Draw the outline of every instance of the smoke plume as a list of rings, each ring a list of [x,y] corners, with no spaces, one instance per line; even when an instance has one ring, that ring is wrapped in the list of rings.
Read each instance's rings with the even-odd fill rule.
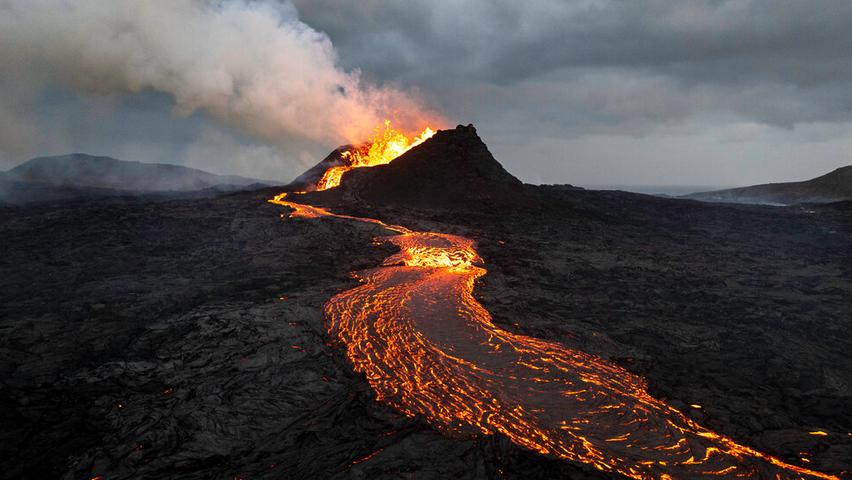
[[[92,95],[157,91],[172,95],[179,115],[202,110],[225,124],[260,139],[273,142],[284,136],[295,136],[321,142],[362,141],[384,118],[390,118],[403,128],[415,130],[430,116],[411,95],[392,87],[371,85],[363,81],[357,71],[346,71],[338,66],[335,50],[327,36],[299,21],[295,7],[271,1],[187,0],[110,0],[81,2],[66,0],[0,0],[0,57],[7,80],[39,88],[54,87]]]

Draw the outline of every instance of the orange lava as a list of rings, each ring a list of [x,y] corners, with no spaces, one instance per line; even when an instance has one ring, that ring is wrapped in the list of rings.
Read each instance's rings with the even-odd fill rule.
[[[345,164],[329,168],[316,185],[316,191],[325,190],[336,187],[340,184],[344,173],[354,168],[370,167],[389,163],[393,160],[412,148],[420,144],[433,136],[435,131],[427,127],[418,135],[411,138],[402,132],[391,127],[391,122],[387,119],[384,123],[384,128],[378,127],[367,145],[344,151],[341,156]]]
[[[473,297],[474,281],[486,273],[473,241],[462,236],[414,231],[373,219],[339,215],[320,208],[288,201],[283,194],[270,201],[294,209],[292,216],[306,218],[332,217],[376,224],[397,234],[381,238],[399,247],[400,252],[386,259],[380,267],[357,273],[362,285],[334,296],[324,307],[330,334],[342,342],[356,371],[364,373],[379,400],[410,416],[420,416],[433,426],[448,433],[502,434],[518,445],[540,453],[591,465],[602,471],[618,473],[636,479],[706,478],[833,479],[837,477],[791,464],[738,443],[701,426],[647,392],[645,380],[604,359],[551,342],[504,331],[492,323],[491,315]]]

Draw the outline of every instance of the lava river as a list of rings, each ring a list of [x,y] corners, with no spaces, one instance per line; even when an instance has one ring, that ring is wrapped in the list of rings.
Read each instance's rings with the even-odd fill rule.
[[[406,414],[421,416],[436,428],[448,432],[502,434],[516,444],[541,453],[591,465],[600,470],[638,479],[733,478],[737,477],[779,479],[836,477],[793,465],[740,444],[700,426],[667,404],[648,395],[645,380],[606,360],[544,340],[510,333],[494,325],[488,311],[473,298],[474,281],[486,273],[472,240],[454,235],[420,232],[370,219],[338,215],[323,209],[288,201],[282,195],[271,201],[294,209],[292,217],[335,217],[378,224],[396,234],[381,238],[401,250],[385,260],[382,266],[355,274],[362,284],[329,299],[324,309],[330,334],[345,345],[347,356],[357,371],[363,372],[380,400]]]

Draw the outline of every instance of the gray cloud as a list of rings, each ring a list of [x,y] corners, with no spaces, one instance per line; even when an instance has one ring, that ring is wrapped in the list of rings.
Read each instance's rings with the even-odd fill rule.
[[[360,65],[369,74],[381,80],[393,80],[419,85],[436,101],[458,114],[476,115],[478,104],[455,110],[456,100],[441,101],[462,82],[507,89],[507,95],[526,90],[531,83],[570,91],[555,100],[570,108],[577,96],[618,98],[647,92],[650,82],[666,88],[672,95],[654,95],[605,112],[605,123],[670,120],[679,121],[687,108],[692,116],[706,111],[707,100],[739,96],[736,101],[716,103],[710,114],[719,110],[783,127],[802,122],[849,119],[852,114],[852,27],[852,4],[842,0],[811,2],[780,0],[695,1],[691,0],[544,2],[481,1],[459,2],[440,0],[413,7],[408,2],[392,1],[361,8],[343,7],[343,0],[295,0],[303,20],[329,33],[347,63]],[[585,120],[598,125],[602,117],[570,111],[561,116],[569,127]],[[754,93],[754,101],[741,102],[744,91]],[[601,83],[596,94],[590,78]]]

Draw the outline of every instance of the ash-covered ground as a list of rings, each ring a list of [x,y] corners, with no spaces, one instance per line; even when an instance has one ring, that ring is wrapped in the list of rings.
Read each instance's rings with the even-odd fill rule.
[[[329,341],[321,307],[332,295],[355,284],[348,272],[378,265],[392,250],[372,244],[374,236],[387,234],[376,226],[336,219],[285,219],[286,209],[265,202],[276,189],[207,199],[166,201],[108,200],[0,209],[0,233],[3,239],[0,282],[0,403],[0,470],[6,478],[571,478],[611,478],[590,469],[530,453],[498,437],[452,438],[376,403],[366,380],[353,373],[340,347]],[[647,378],[651,391],[714,430],[800,465],[845,476],[852,466],[852,205],[777,208],[713,205],[624,193],[513,185],[510,191],[525,198],[458,205],[402,200],[354,202],[352,197],[314,195],[310,201],[414,228],[467,235],[477,240],[488,271],[475,293],[499,325],[512,331],[558,341],[612,360]]]

